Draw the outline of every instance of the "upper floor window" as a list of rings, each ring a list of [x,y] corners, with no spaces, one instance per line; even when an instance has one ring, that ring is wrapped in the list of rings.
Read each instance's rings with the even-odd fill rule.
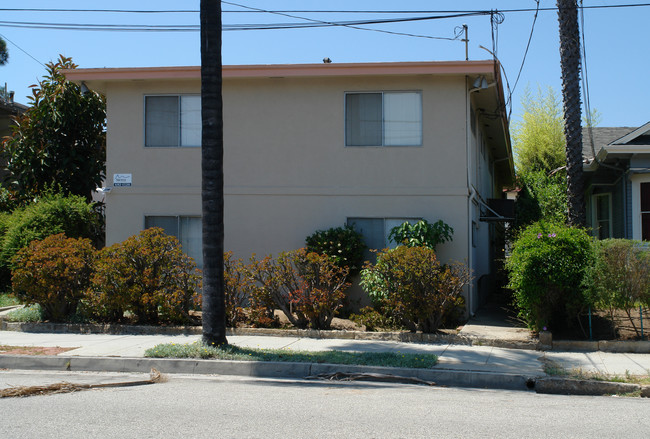
[[[345,98],[345,141],[346,146],[422,146],[422,100],[420,92],[368,92],[366,93],[346,93]]]
[[[150,147],[201,147],[201,101],[199,95],[190,95],[172,96],[167,95],[163,96],[145,96],[145,146]]]

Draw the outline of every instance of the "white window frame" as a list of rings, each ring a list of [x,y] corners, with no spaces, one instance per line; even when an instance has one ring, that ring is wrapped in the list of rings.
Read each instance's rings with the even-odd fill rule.
[[[646,174],[637,174],[635,175],[631,175],[630,179],[632,191],[632,239],[640,241],[642,240],[642,222],[641,199],[641,189],[640,187],[641,183],[650,183],[650,177]]]
[[[593,194],[592,197],[592,207],[591,211],[592,217],[592,235],[597,238],[599,238],[600,234],[599,232],[600,228],[598,217],[598,198],[607,198],[608,210],[608,217],[606,221],[608,222],[608,234],[609,238],[613,238],[613,228],[612,195],[609,191],[605,193]]]
[[[182,101],[184,97],[199,97],[199,110],[200,112],[200,94],[185,93],[183,94],[148,94],[143,96],[143,143],[145,148],[194,148],[201,147],[201,140],[200,131],[202,127],[199,125],[199,141],[194,143],[183,144],[183,138]],[[177,145],[147,145],[147,98],[156,98],[157,97],[174,97],[178,98],[178,115],[179,119],[178,122]],[[199,112],[199,122],[201,124],[200,114]]]
[[[421,90],[388,90],[386,91],[349,91],[344,93],[344,127],[343,134],[345,147],[351,148],[396,147],[423,147],[423,99]],[[377,94],[381,95],[382,114],[381,127],[381,144],[375,145],[360,145],[348,144],[348,135],[347,137],[348,125],[347,103],[349,95],[361,95],[364,94]],[[419,142],[411,144],[386,144],[386,117],[385,96],[393,94],[415,94],[419,96]]]

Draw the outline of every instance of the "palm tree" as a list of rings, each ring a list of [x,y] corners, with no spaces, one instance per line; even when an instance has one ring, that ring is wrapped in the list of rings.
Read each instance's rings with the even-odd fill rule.
[[[583,169],[580,90],[580,38],[578,25],[577,0],[557,0],[559,25],[562,80],[562,89],[564,109],[564,132],[566,143],[567,182],[568,212],[568,225],[585,227],[586,221],[585,205],[583,187]]]
[[[218,345],[227,344],[225,322],[224,278],[223,267],[224,240],[223,201],[223,125],[221,37],[222,28],[220,0],[200,0],[201,42],[201,87],[202,121],[202,232],[204,265],[203,270],[203,303],[202,307],[203,343],[210,345]]]

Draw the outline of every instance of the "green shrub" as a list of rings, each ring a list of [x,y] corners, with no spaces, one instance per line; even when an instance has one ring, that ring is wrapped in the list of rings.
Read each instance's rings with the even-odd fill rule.
[[[269,256],[259,261],[252,259],[251,272],[253,279],[258,282],[262,292],[272,298],[276,306],[281,309],[291,323],[298,328],[329,329],[333,318],[343,305],[344,291],[350,285],[346,281],[348,273],[347,268],[342,268],[334,264],[330,257],[320,254],[309,252],[305,249],[299,249],[294,251],[281,253],[275,260]]]
[[[4,279],[5,284],[8,284],[12,258],[18,251],[34,240],[41,240],[51,235],[62,233],[71,238],[88,238],[95,241],[101,222],[92,204],[87,203],[83,197],[77,196],[66,196],[59,194],[49,194],[23,208],[16,209],[4,223],[0,221],[5,230],[0,246],[0,281]]]
[[[42,306],[43,318],[58,322],[64,321],[77,311],[77,307],[90,283],[92,268],[95,252],[89,239],[82,239],[66,238],[64,234],[56,234],[48,237],[41,241],[32,241],[27,247],[20,249],[11,261],[14,268],[12,275],[13,292],[17,298],[27,304],[37,303]]]
[[[175,237],[166,235],[161,228],[151,228],[99,252],[91,287],[86,299],[88,309],[94,317],[104,321],[119,321],[125,319],[125,313],[139,323],[186,323],[190,321],[189,311],[200,303],[200,278],[193,260],[182,252],[180,244]]]
[[[360,310],[359,314],[351,314],[349,318],[350,320],[359,325],[365,326],[366,331],[396,330],[403,329],[403,326],[392,317],[389,313],[384,310],[381,311],[371,306],[367,306]]]
[[[585,278],[584,284],[587,290],[590,303],[599,309],[608,311],[610,319],[613,323],[615,311],[620,310],[625,311],[632,326],[640,337],[641,334],[635,325],[631,310],[641,304],[650,305],[650,253],[644,248],[642,243],[623,239],[609,239],[595,242],[595,263],[588,268]]]
[[[338,267],[347,267],[351,276],[358,274],[362,266],[364,253],[366,247],[363,240],[363,236],[352,227],[348,225],[344,225],[346,226],[317,231],[306,238],[306,247],[307,251],[330,256]]]
[[[425,220],[421,220],[416,223],[412,224],[405,222],[399,226],[392,228],[389,234],[389,239],[399,245],[404,245],[410,247],[426,247],[435,250],[437,245],[452,240],[453,228],[448,225],[441,220],[431,224]]]
[[[509,273],[509,288],[513,290],[515,302],[519,310],[519,315],[531,329],[538,331],[544,328],[558,329],[572,326],[587,303],[583,288],[583,280],[586,268],[593,263],[593,253],[591,239],[585,230],[552,223],[540,222],[531,225],[522,231],[514,242],[511,255],[506,262],[506,267]]]
[[[567,215],[567,194],[566,172],[559,172],[549,175],[546,170],[530,171],[519,178],[517,184],[521,188],[515,206],[515,215],[516,219],[513,228],[517,231],[533,223],[541,220],[553,223],[565,223]]]
[[[34,305],[27,306],[10,311],[5,317],[6,320],[10,322],[20,322],[24,323],[33,322],[40,322],[44,320],[43,309],[39,304],[32,304]]]
[[[368,294],[376,307],[387,312],[392,317],[412,331],[434,332],[439,329],[446,318],[455,313],[459,306],[465,306],[462,297],[462,289],[472,280],[467,267],[461,264],[445,265],[440,264],[433,249],[425,247],[413,247],[399,246],[395,249],[378,252],[376,265],[367,264],[361,273],[361,285]]]

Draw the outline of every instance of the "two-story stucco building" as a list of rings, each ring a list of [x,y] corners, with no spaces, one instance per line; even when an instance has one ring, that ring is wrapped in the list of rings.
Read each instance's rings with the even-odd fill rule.
[[[441,259],[465,261],[473,270],[475,281],[467,293],[468,310],[474,311],[486,289],[499,248],[494,217],[489,200],[502,198],[502,188],[513,181],[513,166],[499,65],[491,61],[227,66],[223,67],[225,208],[225,247],[240,257],[271,254],[304,246],[305,237],[315,231],[350,223],[361,230],[370,248],[385,248],[389,229],[407,220],[423,218],[431,222],[441,219],[454,228],[453,241],[438,247]],[[78,69],[65,72],[69,79],[105,94],[107,101],[107,155],[106,236],[108,244],[120,241],[150,226],[160,226],[179,237],[187,253],[201,261],[200,67]]]

